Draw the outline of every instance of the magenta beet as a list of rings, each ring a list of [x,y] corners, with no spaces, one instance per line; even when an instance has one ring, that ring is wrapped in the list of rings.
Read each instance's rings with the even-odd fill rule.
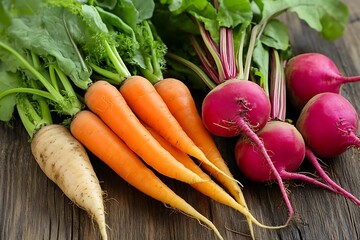
[[[270,102],[265,92],[260,86],[253,82],[245,80],[228,80],[214,88],[205,98],[202,105],[202,118],[205,126],[211,133],[218,136],[229,137],[237,136],[246,131],[250,130],[257,131],[264,127],[270,116]]]
[[[307,145],[312,149],[316,156],[326,158],[334,157],[339,155],[351,147],[360,147],[360,141],[356,134],[358,127],[358,115],[355,109],[349,101],[341,95],[333,93],[322,93],[313,97],[303,108],[297,121],[296,126],[304,138]]]
[[[265,148],[266,148],[275,167],[280,174],[280,176],[285,172],[295,172],[303,162],[305,155],[305,144],[301,135],[295,127],[287,122],[277,121],[271,121],[261,130],[257,134],[264,143]],[[251,180],[257,182],[268,182],[276,179],[275,177],[262,155],[257,150],[252,143],[246,140],[246,138],[240,138],[237,143],[235,148],[236,158],[236,162],[239,168],[244,175]]]
[[[342,75],[333,61],[325,55],[318,53],[303,53],[305,54],[300,54],[292,58],[287,62],[285,70],[287,86],[289,93],[288,95],[294,106],[300,109],[314,96],[320,93],[327,92],[340,93],[342,85],[346,83],[360,81],[360,76],[355,76],[347,77]]]

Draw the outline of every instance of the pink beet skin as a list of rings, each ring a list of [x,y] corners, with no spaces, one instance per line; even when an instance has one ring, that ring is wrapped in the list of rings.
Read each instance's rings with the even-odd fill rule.
[[[318,157],[328,158],[338,156],[352,146],[359,147],[360,143],[359,139],[356,135],[358,127],[358,115],[355,109],[348,100],[339,94],[331,93],[322,93],[313,97],[304,107],[297,122],[296,126],[305,139],[305,141],[311,148]]]
[[[300,109],[314,96],[320,93],[327,92],[340,93],[342,85],[346,83],[360,81],[360,76],[346,77],[342,75],[333,61],[325,55],[318,53],[303,53],[305,54],[300,54],[292,58],[287,62],[285,70],[287,86],[289,93],[289,97],[294,106]]]
[[[265,127],[258,132],[257,134],[264,143],[264,145],[274,165],[281,177],[287,179],[287,172],[294,172],[299,168],[303,161],[305,156],[305,143],[299,131],[292,125],[288,123],[279,121],[272,121],[267,123]],[[237,143],[235,148],[236,162],[242,173],[251,180],[257,182],[266,182],[276,179],[265,159],[253,144],[244,138],[240,138]]]
[[[240,135],[244,129],[244,124],[248,125],[253,131],[257,131],[264,127],[270,116],[270,101],[262,88],[254,82],[243,80],[231,79],[233,80],[228,80],[214,88],[205,98],[202,105],[202,118],[205,126],[214,135],[225,137],[231,137]]]

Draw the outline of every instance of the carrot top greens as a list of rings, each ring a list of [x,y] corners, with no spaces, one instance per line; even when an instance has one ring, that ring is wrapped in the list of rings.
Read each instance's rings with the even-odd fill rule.
[[[92,82],[92,78],[97,79],[105,79],[112,84],[118,84],[131,75],[140,71],[149,79],[154,82],[162,78],[162,71],[165,66],[165,59],[166,47],[159,39],[150,21],[155,5],[153,1],[110,1],[103,3],[97,1],[85,3],[72,0],[61,1],[55,0],[42,1],[38,0],[31,0],[32,5],[28,5],[20,1],[4,0],[0,6],[0,34],[0,72],[4,77],[0,85],[0,104],[1,114],[0,119],[6,121],[10,120],[17,101],[16,93],[26,93],[44,97],[49,105],[54,105],[57,112],[63,115],[72,116],[82,108],[76,92],[76,87],[85,91]],[[35,81],[36,85],[27,84],[28,79]]]

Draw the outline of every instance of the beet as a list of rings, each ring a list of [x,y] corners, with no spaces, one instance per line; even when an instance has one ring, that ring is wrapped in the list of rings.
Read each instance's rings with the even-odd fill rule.
[[[285,68],[286,82],[290,100],[296,108],[300,109],[314,96],[320,93],[327,92],[340,93],[342,85],[346,83],[360,81],[360,76],[355,76],[347,77],[342,75],[333,61],[325,55],[318,53],[303,53],[305,54],[300,54],[290,59],[287,63]]]

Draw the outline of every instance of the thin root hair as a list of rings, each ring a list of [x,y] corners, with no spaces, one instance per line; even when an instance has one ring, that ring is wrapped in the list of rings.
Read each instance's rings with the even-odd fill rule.
[[[104,198],[104,202],[109,202],[113,201],[117,203],[118,205],[119,203],[119,201],[115,198]]]
[[[304,171],[300,171],[297,173],[302,174],[308,176],[310,176],[317,179],[322,179],[315,173],[317,172],[308,172]]]
[[[251,237],[251,235],[246,233],[242,232],[232,229],[225,224],[224,227],[227,231],[240,235],[246,237]]]
[[[234,122],[225,120],[221,120],[224,122],[229,124],[233,124],[229,126],[231,127],[229,127],[225,126],[218,123],[213,123],[214,125],[220,127],[224,129],[229,130],[233,127]]]
[[[171,213],[171,214],[176,213],[180,213],[191,219],[193,219],[197,221],[198,221],[199,224],[204,227],[210,230],[212,230],[209,226],[205,224],[199,219],[187,213],[180,210],[169,205],[165,203],[163,203],[165,207],[172,210]],[[210,219],[207,220],[211,221]],[[206,218],[205,215],[204,217]]]

